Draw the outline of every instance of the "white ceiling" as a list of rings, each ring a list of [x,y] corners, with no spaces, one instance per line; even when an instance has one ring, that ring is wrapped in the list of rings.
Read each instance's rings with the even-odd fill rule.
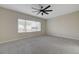
[[[1,7],[9,9],[20,12],[24,13],[35,16],[40,17],[46,19],[50,19],[50,18],[62,15],[66,14],[77,11],[79,10],[79,4],[54,4],[56,5],[51,4],[52,7],[48,9],[53,9],[53,12],[49,12],[51,13],[48,15],[44,15],[42,16],[41,14],[37,15],[36,13],[33,13],[34,9],[33,11],[32,7],[39,8],[40,8],[39,5],[35,4],[0,4],[0,8]],[[47,4],[42,4],[43,6],[47,6]]]

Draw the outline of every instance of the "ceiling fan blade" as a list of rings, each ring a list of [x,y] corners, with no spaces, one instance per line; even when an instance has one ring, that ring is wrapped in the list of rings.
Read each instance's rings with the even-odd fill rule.
[[[45,14],[50,14],[46,12],[45,12]]]
[[[39,4],[39,5],[41,8],[42,10],[43,8],[43,6]]]
[[[50,13],[47,13],[45,10],[43,13],[48,14]]]
[[[50,12],[54,10],[45,10],[46,12]]]
[[[41,10],[33,7],[32,7],[32,9],[37,10]]]
[[[41,13],[42,15],[44,14],[42,13]]]
[[[41,9],[43,9],[43,6],[41,6]]]
[[[43,8],[43,7],[40,3],[39,5],[42,10]]]
[[[47,7],[42,10],[45,10],[47,9],[52,6],[48,5]]]

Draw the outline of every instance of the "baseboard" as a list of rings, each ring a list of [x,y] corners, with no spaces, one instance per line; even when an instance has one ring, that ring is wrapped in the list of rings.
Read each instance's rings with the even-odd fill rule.
[[[72,39],[74,39],[79,40],[79,36],[78,35],[68,34],[63,34],[51,33],[52,34],[48,34],[48,35],[61,37]]]
[[[0,42],[0,44],[2,44],[15,41],[18,40],[24,39],[33,38],[39,36],[46,36],[42,34],[43,35],[39,35],[30,37],[18,38],[5,41]]]
[[[15,38],[17,39],[13,39],[0,42],[0,44],[2,44],[15,41],[17,40],[26,39],[24,38]]]

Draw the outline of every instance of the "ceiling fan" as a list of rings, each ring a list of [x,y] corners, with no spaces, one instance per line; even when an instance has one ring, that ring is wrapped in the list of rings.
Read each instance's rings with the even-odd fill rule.
[[[50,5],[49,5],[45,7],[42,6],[42,5],[38,5],[40,6],[40,9],[39,9],[32,7],[33,10],[36,10],[32,12],[37,12],[37,15],[40,14],[43,16],[45,14],[47,14],[48,16],[49,12],[52,12],[54,10],[50,10],[48,9],[52,6]]]

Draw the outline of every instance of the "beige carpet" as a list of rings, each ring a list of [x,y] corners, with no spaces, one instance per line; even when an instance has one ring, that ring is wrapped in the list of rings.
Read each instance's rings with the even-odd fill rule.
[[[68,39],[59,37],[52,36],[54,37],[48,36],[38,36],[40,37],[35,37],[26,39],[18,40],[16,41],[3,44],[0,44],[0,54],[70,54],[79,53],[79,40]]]

